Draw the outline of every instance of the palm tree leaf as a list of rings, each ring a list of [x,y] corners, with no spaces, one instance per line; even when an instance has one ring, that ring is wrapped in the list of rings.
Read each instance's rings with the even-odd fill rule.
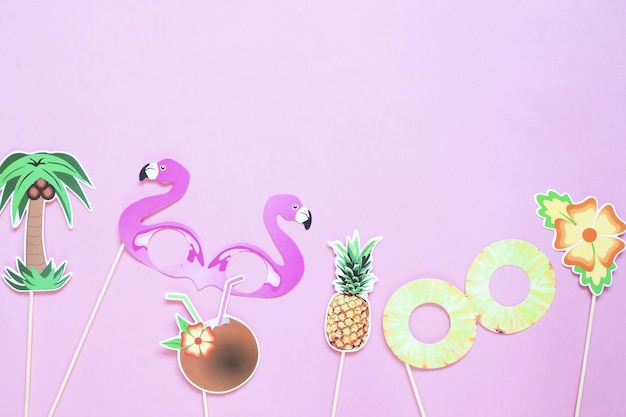
[[[32,172],[29,172],[28,168],[23,169],[20,169],[20,173],[16,173],[16,175],[8,179],[7,180],[2,199],[3,203],[1,210],[8,201],[10,199],[12,199],[11,210],[12,227],[17,227],[21,221],[25,211],[28,202],[27,191],[34,181]]]
[[[0,192],[2,193],[2,197],[0,201],[0,212],[2,211],[11,196],[15,190],[16,185],[19,179],[18,177],[14,177],[9,179],[6,183],[4,187]]]
[[[13,153],[5,158],[0,166],[0,184],[3,184],[6,178],[12,177],[15,171],[26,166],[28,162],[27,158],[25,158],[27,155],[23,153]]]
[[[39,158],[37,166],[46,170],[46,172],[55,174],[62,173],[69,175],[78,179],[90,187],[93,187],[92,183],[78,162],[71,155],[60,153],[55,153],[51,154],[47,153],[37,153],[39,154],[34,154],[32,159],[36,160]]]
[[[24,194],[18,204],[17,211],[17,217],[15,218],[12,217],[13,227],[17,227],[21,221],[25,213],[30,200],[29,199],[26,194]]]
[[[55,288],[59,289],[65,285],[70,278],[71,278],[72,274],[67,274],[62,280],[57,283],[57,287]]]
[[[42,177],[51,184],[54,188],[56,192],[56,197],[61,205],[66,218],[67,223],[70,228],[73,226],[73,222],[71,202],[68,194],[65,187],[63,185],[57,178],[57,176],[51,173],[44,169],[44,173],[45,173]]]
[[[25,201],[17,202],[17,204],[12,204],[11,211],[11,220],[13,228],[17,228],[20,224],[24,217],[24,213],[26,212],[26,207],[28,203],[28,199]],[[26,204],[20,204],[24,202]]]
[[[25,285],[19,284],[19,283],[12,280],[10,278],[3,275],[2,277],[9,286],[18,291],[27,291],[28,289]],[[8,268],[7,271],[8,273]]]
[[[28,289],[33,289],[37,288],[37,279],[39,276],[37,272],[34,267],[31,267],[32,271],[29,271],[29,273],[25,275],[23,273],[24,283]]]
[[[0,171],[0,184],[3,184],[10,178],[23,176],[32,171],[34,166],[31,159],[28,155],[26,155],[20,159],[15,161],[4,169]]]
[[[90,187],[92,187],[91,183],[90,183],[89,179],[78,173],[70,166],[69,166],[63,162],[46,160],[46,163],[41,165],[49,171],[54,172],[55,174],[59,173],[63,173],[69,175],[78,179],[86,184]]]
[[[72,155],[64,153],[58,152],[56,153],[52,153],[51,155],[64,161],[66,165],[72,168],[72,172],[69,174],[80,179],[82,181],[91,187],[93,186],[91,182],[86,173],[80,164]]]
[[[16,283],[23,284],[24,280],[21,276],[14,271],[7,267],[5,270],[12,280],[16,282]]]
[[[28,189],[37,179],[42,178],[53,186],[66,218],[69,227],[71,228],[73,223],[72,207],[66,188],[77,196],[87,209],[91,211],[91,206],[81,187],[81,182],[92,188],[92,184],[86,173],[78,161],[71,155],[60,152],[51,153],[45,152],[38,152],[33,154],[17,153],[9,155],[0,165],[0,189],[2,193],[0,200],[0,212],[7,204],[9,199],[12,199],[11,214],[13,226],[17,227],[22,220],[28,204],[26,193]]]
[[[54,280],[57,281],[60,279],[65,269],[67,263],[68,262],[64,261],[55,272],[54,275]]]
[[[89,211],[91,211],[91,207],[89,202],[80,185],[73,176],[60,172],[55,172],[64,185],[68,187],[82,202]]]
[[[9,179],[19,175],[19,171],[29,168],[26,164],[20,164],[18,160],[18,162],[11,165],[0,171],[0,184],[3,184]],[[18,173],[16,176],[16,171]]]
[[[46,154],[42,153],[41,155],[44,159],[40,166],[42,170],[42,177],[50,183],[55,188],[56,194],[64,212],[69,228],[73,225],[73,218],[71,203],[66,188],[68,188],[76,195],[89,211],[91,211],[91,206],[77,179],[90,187],[93,187],[91,182],[84,170],[75,158],[68,154],[57,152],[58,153]]]
[[[62,280],[58,281],[55,281],[55,286],[54,284],[55,290],[56,290],[60,289],[63,285],[64,286],[67,281],[68,281],[72,274],[67,274],[69,275],[64,276]]]
[[[20,272],[22,277],[26,278],[26,277],[32,273],[30,271],[23,262],[18,258],[17,260],[17,264],[19,272]]]
[[[48,276],[50,273],[53,267],[53,262],[51,259],[47,264],[43,271],[41,273],[42,276]]]
[[[0,165],[0,172],[2,172],[8,168],[8,167],[16,161],[22,158],[27,155],[25,153],[17,152],[16,152],[7,156]]]
[[[11,218],[12,218],[13,227],[17,227],[21,221],[23,217],[27,207],[29,200],[27,195],[27,191],[34,181],[29,182],[29,177],[32,181],[32,172],[23,177],[20,177],[16,185],[15,190],[13,193],[12,202]]]

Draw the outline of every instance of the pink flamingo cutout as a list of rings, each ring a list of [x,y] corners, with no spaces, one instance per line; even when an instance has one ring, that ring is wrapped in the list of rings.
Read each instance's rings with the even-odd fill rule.
[[[222,289],[227,279],[226,269],[232,256],[240,252],[249,252],[257,255],[266,263],[267,275],[264,283],[258,290],[248,293],[244,293],[233,290],[233,294],[250,297],[268,298],[283,295],[296,286],[303,276],[304,268],[304,261],[299,249],[295,243],[278,225],[278,216],[282,217],[286,220],[301,223],[308,231],[312,219],[310,211],[304,206],[296,196],[287,194],[275,195],[269,198],[265,205],[263,219],[266,228],[283,259],[283,263],[276,262],[262,249],[254,245],[246,243],[235,243],[223,249],[206,265],[199,237],[193,230],[183,224],[175,222],[163,222],[150,225],[142,223],[146,218],[181,199],[188,188],[190,176],[186,168],[172,159],[166,159],[145,165],[139,175],[141,181],[148,179],[171,185],[170,190],[163,194],[146,197],[128,206],[120,216],[119,227],[122,242],[131,255],[147,266],[169,276],[190,278],[199,290],[212,285]],[[188,254],[183,264],[170,268],[162,268],[153,263],[148,254],[148,244],[152,235],[163,229],[171,229],[179,231],[188,242]]]

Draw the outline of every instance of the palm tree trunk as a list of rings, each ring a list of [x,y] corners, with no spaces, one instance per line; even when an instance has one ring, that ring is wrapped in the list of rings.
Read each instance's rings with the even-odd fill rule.
[[[44,200],[41,196],[39,199],[29,201],[27,224],[26,233],[25,264],[29,269],[32,265],[37,272],[41,273],[46,266],[46,260],[43,239],[43,228]]]

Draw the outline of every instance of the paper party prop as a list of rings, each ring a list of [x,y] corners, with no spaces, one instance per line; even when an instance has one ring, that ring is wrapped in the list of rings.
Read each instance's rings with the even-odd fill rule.
[[[199,290],[211,285],[222,288],[227,278],[226,269],[231,258],[239,252],[250,252],[261,258],[267,266],[267,275],[264,283],[258,290],[248,293],[232,292],[237,295],[263,298],[280,296],[293,289],[302,278],[304,270],[304,261],[299,249],[295,243],[278,225],[278,217],[300,223],[308,230],[312,220],[311,213],[295,195],[284,194],[271,196],[266,203],[263,213],[264,224],[284,262],[278,263],[262,249],[252,244],[238,243],[227,246],[218,252],[209,262],[205,262],[205,254],[198,235],[190,228],[183,224],[172,222],[164,222],[148,225],[143,223],[144,219],[179,200],[184,196],[190,181],[190,174],[181,164],[171,159],[165,159],[155,163],[148,164],[141,170],[140,180],[148,179],[172,186],[165,194],[147,197],[132,204],[121,214],[119,225],[122,241],[130,254],[144,264],[164,274],[178,278],[183,277],[190,278]],[[163,268],[154,264],[148,255],[148,244],[152,235],[163,229],[173,229],[184,235],[188,243],[188,255],[185,262],[173,268]]]
[[[477,326],[475,309],[466,296],[459,289],[444,281],[436,279],[420,279],[408,283],[399,288],[389,299],[384,310],[383,321],[384,335],[391,350],[400,360],[414,367],[426,369],[440,368],[458,361],[469,351],[475,340]],[[436,343],[423,343],[412,336],[409,325],[410,317],[414,310],[420,306],[432,303],[439,305],[448,313],[450,321],[450,329],[447,335],[440,341]]]
[[[186,295],[170,293],[166,294],[166,299],[182,301],[194,321],[190,322],[178,314],[176,318],[180,333],[175,337],[162,342],[162,346],[177,351],[180,370],[190,384],[203,392],[204,415],[208,416],[206,393],[223,394],[236,390],[250,380],[257,368],[259,361],[259,344],[257,338],[248,326],[239,319],[226,314],[227,305],[232,286],[243,281],[244,277],[240,275],[227,280],[220,305],[218,315],[214,319],[204,322]]]
[[[227,268],[231,258],[241,252],[250,252],[260,257],[266,263],[267,273],[264,284],[257,290],[249,293],[233,291],[233,294],[246,297],[271,298],[285,294],[298,284],[304,274],[304,262],[300,251],[296,244],[278,225],[278,217],[302,224],[306,230],[310,229],[312,218],[311,213],[296,196],[288,194],[273,195],[267,200],[263,213],[264,224],[282,258],[282,263],[275,261],[262,249],[249,243],[236,243],[225,247],[214,256],[211,261],[207,262],[198,236],[192,229],[181,223],[175,222],[163,222],[145,225],[144,220],[153,214],[177,202],[185,195],[190,179],[190,174],[184,166],[171,159],[164,159],[158,162],[144,165],[139,174],[139,181],[153,180],[171,187],[163,194],[146,197],[131,204],[120,214],[119,229],[122,242],[101,289],[49,413],[49,417],[53,416],[72,371],[107,290],[122,253],[126,249],[136,259],[149,267],[169,276],[177,278],[190,278],[199,290],[211,285],[225,289],[228,281]],[[186,238],[188,254],[184,262],[173,268],[161,268],[151,260],[149,254],[149,243],[152,236],[162,230],[176,230]]]
[[[540,217],[544,219],[544,227],[555,231],[553,243],[553,248],[558,251],[565,251],[562,260],[563,265],[571,269],[574,274],[578,275],[580,285],[588,287],[593,296],[600,296],[605,288],[611,285],[613,272],[617,267],[615,259],[624,249],[626,245],[622,239],[617,237],[626,231],[626,224],[616,213],[614,207],[610,204],[605,204],[598,210],[598,203],[595,197],[588,197],[581,202],[574,204],[568,194],[561,195],[551,190],[544,194],[539,194],[535,197],[539,208],[537,212]]]
[[[527,242],[519,240],[503,240],[494,243],[485,248],[473,261],[467,273],[466,280],[466,293],[476,310],[482,326],[494,332],[512,334],[526,329],[538,321],[547,311],[555,295],[555,276],[548,258],[535,246]],[[525,300],[515,306],[505,306],[498,303],[491,295],[489,288],[489,282],[494,273],[503,265],[516,266],[523,270],[529,279],[530,285],[529,293]]]
[[[11,218],[13,228],[17,228],[26,216],[25,250],[25,259],[16,258],[17,271],[6,268],[7,277],[3,275],[4,280],[13,290],[25,292],[58,290],[67,282],[71,274],[64,274],[66,261],[56,268],[53,258],[47,259],[44,242],[44,217],[46,204],[56,200],[60,203],[69,228],[73,228],[73,215],[68,190],[78,197],[88,210],[91,211],[90,204],[82,189],[81,184],[93,188],[89,178],[80,164],[72,155],[60,152],[41,152],[30,154],[15,152],[6,157],[0,165],[0,187],[2,195],[0,199],[0,212],[6,207],[9,200],[11,200]]]
[[[354,230],[353,238],[347,237],[345,246],[339,241],[329,242],[329,246],[333,249],[335,256],[336,279],[333,283],[336,293],[331,299],[327,308],[326,321],[326,340],[331,348],[341,353],[338,373],[331,415],[335,415],[342,372],[346,352],[355,352],[363,348],[369,337],[371,323],[369,303],[367,299],[368,293],[372,291],[374,283],[377,279],[372,272],[373,250],[382,237],[377,237],[370,240],[361,249],[358,230]]]
[[[616,214],[615,209],[610,203],[598,208],[597,198],[591,196],[578,203],[573,203],[569,195],[550,190],[545,194],[536,194],[535,199],[539,207],[537,213],[544,221],[544,228],[555,231],[552,247],[556,250],[565,252],[562,258],[563,265],[579,276],[579,284],[588,288],[591,293],[591,301],[583,360],[574,416],[579,417],[587,364],[596,300],[603,292],[604,288],[611,286],[614,269],[618,268],[614,260],[626,247],[624,240],[618,236],[626,232],[626,223]]]
[[[31,154],[15,152],[7,156],[0,165],[0,212],[4,209],[11,199],[10,207],[12,227],[17,228],[26,217],[24,259],[16,258],[17,269],[5,268],[6,274],[1,277],[15,291],[29,293],[27,354],[25,400],[25,416],[29,413],[31,356],[32,346],[32,331],[34,291],[56,291],[65,285],[72,275],[64,270],[68,262],[64,261],[57,267],[53,258],[47,258],[44,241],[44,216],[46,206],[54,201],[59,201],[69,228],[73,228],[73,213],[68,191],[74,194],[90,212],[90,204],[81,186],[93,187],[86,173],[75,157],[67,153],[41,151]]]
[[[496,333],[517,333],[530,327],[545,315],[553,299],[555,291],[555,277],[548,258],[536,247],[525,241],[510,239],[492,243],[477,255],[468,270],[466,278],[466,294],[445,281],[429,278],[415,280],[404,285],[391,296],[386,305],[383,316],[383,329],[386,342],[393,353],[404,363],[421,416],[425,417],[424,408],[410,367],[429,369],[442,368],[458,361],[468,353],[475,340],[477,323]],[[503,266],[518,266],[528,275],[531,285],[529,293],[525,300],[516,306],[503,306],[492,297],[489,290],[489,282],[495,271]],[[450,319],[450,327],[446,336],[438,343],[422,343],[412,335],[409,325],[410,317],[414,310],[423,304],[436,304],[446,311]]]

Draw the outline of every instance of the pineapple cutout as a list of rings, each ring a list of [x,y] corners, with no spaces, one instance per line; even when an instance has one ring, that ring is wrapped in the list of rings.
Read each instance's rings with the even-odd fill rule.
[[[331,299],[328,306],[326,320],[326,339],[331,348],[339,352],[356,351],[364,346],[369,336],[371,324],[369,303],[367,297],[377,279],[372,272],[372,254],[373,250],[382,237],[375,237],[368,241],[362,249],[360,246],[358,230],[355,230],[352,239],[348,235],[345,246],[339,241],[328,242],[335,254],[336,279],[333,283],[336,293]]]

